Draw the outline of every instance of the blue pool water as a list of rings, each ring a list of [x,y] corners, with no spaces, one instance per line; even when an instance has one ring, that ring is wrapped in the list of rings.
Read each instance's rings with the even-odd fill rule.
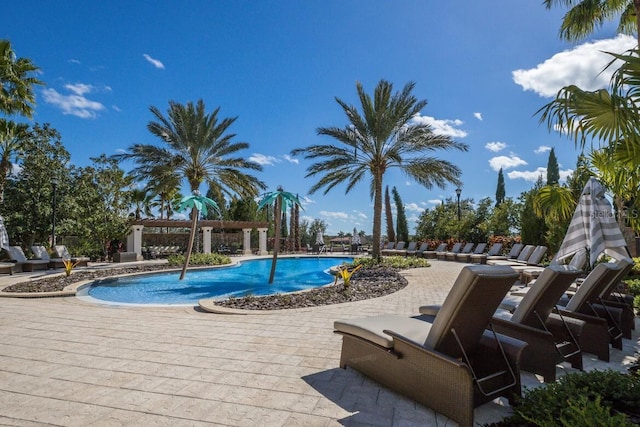
[[[252,295],[256,296],[297,291],[322,286],[332,282],[335,278],[327,272],[330,267],[352,261],[352,258],[334,257],[302,257],[300,258],[278,258],[274,284],[268,284],[268,280],[272,259],[264,259],[245,261],[236,266],[197,270],[188,270],[184,280],[179,280],[180,272],[167,272],[101,280],[89,287],[86,294],[95,299],[116,303],[135,304],[166,304],[197,305],[198,300],[206,298],[222,299]]]

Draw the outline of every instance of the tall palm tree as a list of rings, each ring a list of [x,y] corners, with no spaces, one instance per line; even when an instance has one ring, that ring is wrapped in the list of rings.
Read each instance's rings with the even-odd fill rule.
[[[35,95],[33,89],[34,85],[42,85],[43,83],[32,75],[40,69],[29,59],[25,58],[17,58],[8,40],[0,40],[0,112],[4,113],[8,115],[17,114],[30,118],[32,117],[35,100]]]
[[[597,27],[601,27],[605,21],[619,17],[617,32],[637,36],[640,45],[640,0],[544,0],[543,4],[549,9],[556,5],[571,8],[564,17],[560,30],[560,37],[569,41],[577,41],[586,37],[595,31]]]
[[[334,138],[341,145],[321,144],[292,150],[292,155],[303,155],[305,159],[318,160],[307,169],[307,177],[319,177],[318,182],[311,187],[310,194],[324,188],[324,195],[339,184],[346,184],[346,193],[350,192],[359,182],[368,176],[370,196],[374,202],[373,229],[373,258],[380,259],[380,247],[383,187],[384,175],[392,166],[401,169],[407,176],[426,188],[430,189],[435,185],[442,188],[448,183],[461,185],[459,168],[449,162],[430,156],[437,149],[468,151],[468,145],[453,140],[449,137],[435,134],[429,125],[412,120],[427,105],[425,100],[420,101],[411,94],[415,84],[411,82],[394,95],[392,83],[382,80],[377,84],[372,100],[360,83],[356,85],[361,111],[336,97],[337,102],[346,114],[349,124],[343,127],[320,127],[316,133]]]
[[[204,102],[200,99],[196,104],[189,102],[184,105],[170,100],[166,118],[158,108],[151,106],[150,110],[157,120],[148,123],[147,127],[152,134],[158,137],[166,144],[162,147],[148,144],[135,144],[128,148],[128,152],[114,156],[119,160],[132,160],[138,165],[133,169],[132,174],[139,177],[178,177],[186,180],[192,194],[198,194],[203,183],[228,195],[238,194],[244,197],[255,197],[266,184],[242,170],[261,171],[263,167],[242,157],[231,157],[250,146],[246,142],[232,142],[236,134],[226,133],[237,118],[218,118],[219,107],[209,114],[206,111]],[[191,212],[192,220],[197,214],[195,207]],[[190,255],[191,246],[185,255],[187,259]],[[193,227],[190,235],[195,235],[196,231]]]

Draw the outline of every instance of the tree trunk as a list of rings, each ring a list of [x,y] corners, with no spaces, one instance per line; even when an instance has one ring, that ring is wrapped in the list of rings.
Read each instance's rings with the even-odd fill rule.
[[[277,261],[277,257],[279,249],[280,244],[281,222],[282,215],[281,214],[281,196],[278,196],[276,200],[274,209],[275,233],[275,237],[271,269],[270,271],[269,284],[273,283],[276,267]]]
[[[186,272],[190,259],[197,229],[197,222],[198,212],[196,208],[194,207],[191,214],[192,218],[191,230],[187,248],[185,255],[185,260],[179,280],[183,280],[185,276]]]
[[[382,204],[382,177],[378,176],[374,176],[374,206],[373,229],[372,256],[375,260],[379,262],[381,256],[380,247]]]

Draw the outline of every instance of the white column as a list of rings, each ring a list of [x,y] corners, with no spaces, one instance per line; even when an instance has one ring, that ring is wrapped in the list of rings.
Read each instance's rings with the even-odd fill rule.
[[[267,228],[258,228],[259,236],[259,250],[258,254],[261,255],[268,255],[267,246]]]
[[[143,225],[133,225],[131,232],[127,238],[127,251],[136,253],[136,257],[138,261],[145,259],[142,254],[142,231],[144,227]]]
[[[250,255],[252,254],[251,243],[251,229],[246,229],[244,228],[242,229],[243,233],[243,254],[246,255]]]
[[[203,253],[208,254],[212,253],[211,252],[211,235],[213,227],[201,227],[203,232]]]

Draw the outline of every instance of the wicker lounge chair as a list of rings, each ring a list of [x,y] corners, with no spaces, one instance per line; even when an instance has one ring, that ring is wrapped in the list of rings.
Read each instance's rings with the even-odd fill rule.
[[[464,267],[446,298],[439,313],[429,322],[422,319],[390,315],[375,316],[369,318],[338,321],[334,322],[335,332],[343,335],[340,366],[355,369],[397,392],[407,396],[449,417],[465,427],[473,425],[473,412],[475,407],[501,396],[511,399],[520,394],[519,358],[526,343],[487,332],[486,328],[499,302],[518,277],[510,268],[477,265]]]
[[[47,250],[44,246],[33,246],[31,247],[33,254],[39,259],[45,260],[49,262],[48,267],[53,269],[58,268],[64,268],[64,263],[62,258],[51,258]]]
[[[65,245],[57,245],[53,247],[57,256],[63,259],[70,259],[74,263],[78,262],[78,266],[87,266],[90,259],[86,257],[71,256],[68,250]]]
[[[442,243],[438,245],[438,247],[434,250],[427,250],[423,252],[423,257],[429,259],[436,259],[437,257],[437,253],[446,251],[447,245],[446,243]]]
[[[455,252],[451,251],[446,253],[445,258],[448,261],[455,261],[457,256],[460,254],[469,254],[473,251],[474,243],[466,243],[459,252]]]
[[[446,260],[447,254],[451,254],[452,253],[454,254],[459,253],[462,247],[462,242],[458,242],[453,245],[453,246],[450,251],[438,251],[436,252],[436,256],[438,260]]]
[[[405,242],[398,242],[398,245],[397,245],[395,250],[391,251],[390,255],[397,256],[405,256],[407,255],[407,251],[410,250],[415,251],[416,243],[417,242],[409,242],[409,244],[405,249]]]
[[[486,264],[493,265],[504,265],[508,266],[517,265],[526,265],[527,261],[537,247],[534,245],[525,245],[522,249],[516,259],[488,259]]]
[[[36,270],[47,270],[49,263],[48,261],[40,260],[30,260],[26,258],[24,252],[20,246],[10,246],[7,252],[11,260],[15,261],[17,267],[22,269],[23,272],[30,272]]]
[[[479,253],[475,253],[470,255],[470,262],[476,264],[486,264],[488,258],[494,256],[499,256],[502,249],[502,243],[494,243],[486,254]]]
[[[511,249],[507,255],[500,255],[498,254],[489,256],[487,260],[487,261],[492,260],[515,260],[520,254],[520,253],[524,247],[524,244],[520,243],[515,243],[511,248]]]
[[[428,248],[428,243],[424,242],[417,248],[417,249],[412,251],[408,249],[407,250],[407,256],[413,256],[422,257],[424,253]]]
[[[395,250],[396,243],[394,242],[388,242],[381,250],[381,255],[390,255],[393,250]]]
[[[461,262],[469,263],[471,259],[471,256],[475,254],[483,254],[486,248],[487,244],[488,243],[479,243],[472,252],[465,253],[462,251],[458,254],[456,256],[456,261]]]
[[[522,369],[531,372],[542,375],[545,382],[554,382],[556,377],[556,364],[565,361],[570,362],[573,367],[582,370],[582,355],[579,342],[585,322],[577,319],[564,317],[560,320],[550,316],[557,302],[571,284],[582,272],[567,266],[557,265],[551,265],[545,269],[538,279],[525,295],[512,313],[502,309],[497,311],[492,322],[497,332],[528,342],[529,344],[522,357]]]
[[[511,306],[513,313],[505,309],[498,309],[492,321],[495,331],[530,343],[522,357],[522,369],[531,372],[542,375],[545,382],[554,382],[556,375],[556,364],[565,360],[570,362],[574,368],[582,369],[582,359],[578,340],[585,322],[571,318],[558,322],[554,319],[548,320],[551,312],[560,297],[580,272],[567,266],[554,265],[547,268],[524,298],[519,299],[520,304],[516,307]],[[420,306],[420,312],[424,314],[433,315],[440,310],[440,305]],[[507,296],[500,307],[505,301],[511,299]]]

